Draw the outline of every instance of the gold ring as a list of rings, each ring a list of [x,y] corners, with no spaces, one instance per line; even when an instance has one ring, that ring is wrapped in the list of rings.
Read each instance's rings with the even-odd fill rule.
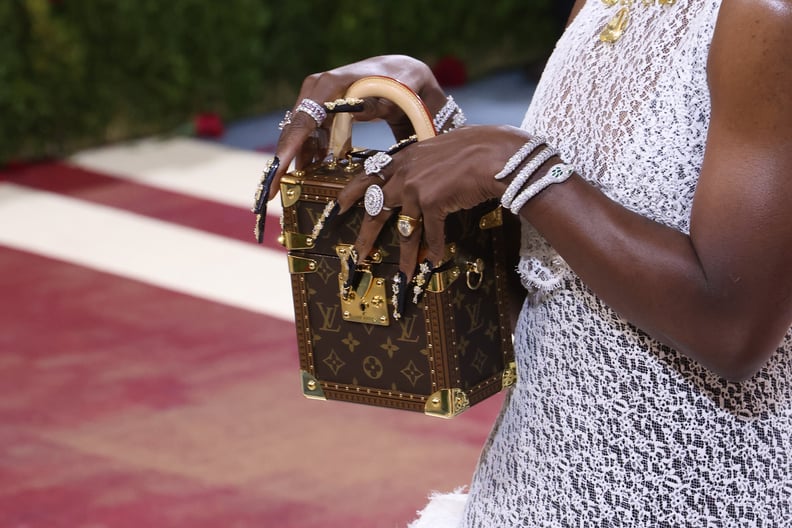
[[[411,236],[416,227],[421,223],[421,219],[417,219],[406,215],[400,214],[397,219],[397,229],[402,236],[407,237]]]

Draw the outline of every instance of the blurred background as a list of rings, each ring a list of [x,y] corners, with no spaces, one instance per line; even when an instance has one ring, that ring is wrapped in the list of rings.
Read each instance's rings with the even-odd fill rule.
[[[109,141],[176,131],[199,114],[212,113],[227,121],[292,105],[301,80],[308,74],[381,53],[407,53],[439,67],[448,82],[459,83],[507,68],[531,68],[541,63],[551,47],[568,9],[567,2],[554,0],[479,2],[462,1],[440,6],[427,0],[405,0],[401,2],[337,0],[333,2],[310,0],[283,2],[259,0],[228,0],[220,3],[206,0],[5,0],[0,6],[0,158],[4,160],[57,155]]]
[[[571,2],[554,0],[440,3],[419,0],[351,2],[236,0],[3,0],[0,9],[0,528],[103,527],[402,527],[413,519],[431,491],[451,491],[468,483],[504,395],[495,396],[451,421],[358,405],[304,400],[301,392],[285,251],[276,242],[279,207],[272,205],[264,247],[253,244],[250,204],[262,170],[272,155],[280,121],[306,75],[381,53],[406,53],[425,60],[474,123],[520,123],[545,60],[563,27]],[[384,126],[355,129],[356,145],[375,146],[389,140]]]

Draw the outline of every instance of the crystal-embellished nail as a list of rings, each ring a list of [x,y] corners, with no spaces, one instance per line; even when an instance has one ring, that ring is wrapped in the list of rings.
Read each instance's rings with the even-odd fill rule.
[[[351,291],[357,289],[363,276],[363,272],[358,265],[358,253],[356,249],[352,248],[346,262],[347,272],[347,276],[343,286],[345,296],[348,296]]]
[[[417,142],[417,135],[412,135],[407,138],[400,141],[390,147],[386,152],[387,154],[392,155],[396,153],[405,148],[413,143]]]
[[[427,259],[419,264],[417,272],[413,279],[413,295],[412,302],[417,305],[429,284],[434,267],[428,259]]]
[[[332,101],[327,101],[323,103],[325,110],[329,113],[352,112],[361,112],[364,108],[364,100],[359,98],[343,98]]]
[[[266,219],[266,211],[271,187],[276,173],[279,167],[280,161],[278,157],[274,156],[265,170],[256,191],[252,211],[256,215],[255,236],[256,240],[260,245],[263,241],[264,226]]]
[[[319,218],[314,226],[311,234],[312,238],[317,239],[325,225],[327,225],[338,213],[340,206],[335,201],[331,200],[326,206]]]
[[[403,315],[406,303],[407,285],[406,274],[401,271],[398,271],[393,278],[391,304],[393,308],[393,315],[394,319],[399,320]]]

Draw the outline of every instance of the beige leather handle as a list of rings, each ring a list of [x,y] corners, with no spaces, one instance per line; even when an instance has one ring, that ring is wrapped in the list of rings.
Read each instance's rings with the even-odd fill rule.
[[[435,136],[436,132],[431,114],[422,100],[415,92],[406,85],[395,79],[383,76],[372,76],[362,78],[352,84],[343,97],[348,98],[355,98],[378,97],[388,99],[404,111],[412,124],[419,141]],[[339,113],[334,118],[330,139],[330,152],[337,158],[345,156],[351,149],[351,126],[353,114],[347,113]]]

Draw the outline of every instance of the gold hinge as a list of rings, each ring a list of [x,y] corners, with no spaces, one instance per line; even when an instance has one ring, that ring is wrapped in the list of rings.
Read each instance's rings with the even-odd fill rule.
[[[485,230],[494,228],[499,227],[503,225],[503,216],[502,207],[498,205],[498,207],[489,213],[482,216],[479,222],[480,229]]]
[[[292,255],[288,255],[287,257],[289,265],[289,270],[291,274],[299,274],[312,273],[317,270],[317,263],[315,260]]]
[[[462,413],[470,407],[469,399],[466,393],[461,389],[453,388],[451,389],[443,389],[431,395],[426,403],[424,411],[426,415],[442,418],[450,419]]]
[[[426,290],[435,293],[439,293],[445,291],[454,281],[458,279],[461,274],[460,268],[457,265],[441,272],[433,272]]]
[[[290,250],[310,249],[314,247],[315,243],[315,240],[312,236],[294,232],[289,232],[283,231],[278,238],[278,242],[286,248]]]
[[[303,393],[306,398],[321,400],[326,400],[326,398],[320,383],[316,378],[306,371],[301,371]]]
[[[290,207],[299,201],[301,194],[302,187],[298,180],[292,179],[287,180],[284,177],[284,181],[281,182],[280,189],[281,199],[283,207],[286,208]]]
[[[386,279],[374,276],[371,265],[382,261],[382,256],[380,252],[376,252],[363,263],[358,265],[353,269],[349,269],[349,258],[353,246],[345,245],[338,245],[335,249],[341,263],[341,272],[339,276],[339,295],[342,312],[342,316],[345,321],[382,326],[389,326],[387,290],[387,283]],[[358,273],[357,288],[347,291],[344,287],[350,273]]]

